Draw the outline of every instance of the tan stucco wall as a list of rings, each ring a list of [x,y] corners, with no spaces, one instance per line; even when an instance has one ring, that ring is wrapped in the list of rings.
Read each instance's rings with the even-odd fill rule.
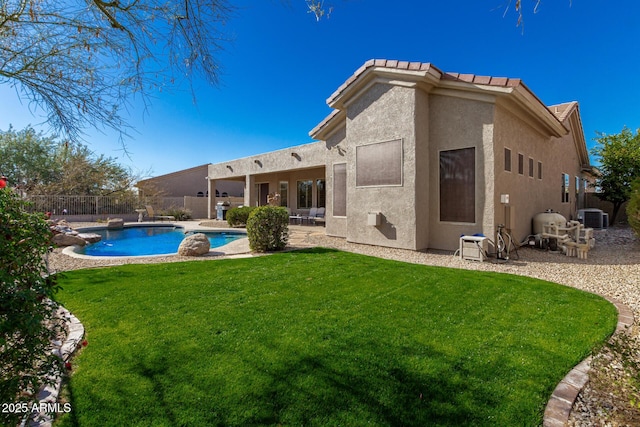
[[[150,185],[153,189],[161,191],[163,196],[168,197],[197,196],[198,192],[205,194],[208,190],[208,185],[206,180],[209,164],[200,166],[140,181],[139,186],[143,188],[146,185]],[[244,189],[243,184],[237,182],[227,181],[221,181],[216,185],[220,193],[227,192],[229,196],[242,196]]]
[[[359,243],[411,249],[416,249],[415,230],[415,157],[415,89],[381,84],[376,84],[347,107],[346,139],[347,177],[347,240]],[[403,146],[403,172],[402,186],[356,187],[356,146],[389,141],[401,139]],[[380,212],[382,216],[382,224],[376,227],[367,225],[367,216],[369,212]]]
[[[432,168],[431,161],[430,125],[429,117],[430,113],[430,96],[425,92],[421,90],[416,90],[415,121],[415,134],[416,142],[415,146],[416,172],[414,193],[415,191],[415,204],[410,214],[415,215],[416,227],[416,244],[415,242],[416,249],[427,249],[430,245],[430,204],[436,201],[430,190],[430,173]]]
[[[581,166],[573,139],[573,135],[569,134],[561,138],[551,137],[536,130],[506,107],[500,106],[496,109],[495,142],[496,162],[495,166],[496,184],[496,192],[494,202],[498,208],[496,223],[508,223],[509,219],[505,218],[504,208],[500,203],[500,194],[509,194],[512,236],[520,242],[532,232],[532,219],[538,213],[551,209],[570,219],[575,217],[576,198],[575,191],[575,177],[582,177]],[[562,203],[562,173],[569,173],[569,203]],[[504,171],[504,147],[511,149],[512,172]],[[519,153],[524,155],[524,173],[519,175],[518,160]],[[533,178],[529,176],[529,158],[533,159],[534,165]],[[542,162],[542,180],[538,178],[538,161]]]
[[[430,196],[429,213],[429,247],[434,249],[455,250],[459,245],[459,235],[481,233],[490,236],[494,215],[491,195],[494,191],[492,182],[493,168],[493,135],[494,103],[432,94],[430,97],[429,112],[430,127],[429,132],[430,138],[429,145],[430,157],[429,192]],[[476,160],[475,165],[476,186],[475,201],[475,223],[456,223],[440,221],[440,193],[439,160],[441,151],[466,148],[475,147]]]

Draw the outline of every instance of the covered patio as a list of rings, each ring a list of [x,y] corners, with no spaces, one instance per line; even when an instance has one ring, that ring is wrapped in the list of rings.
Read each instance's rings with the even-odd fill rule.
[[[280,206],[285,207],[291,212],[293,222],[301,224],[313,224],[314,221],[305,220],[315,210],[319,208],[326,208],[326,161],[325,157],[326,147],[324,142],[316,142],[227,162],[209,165],[208,178],[208,194],[215,194],[217,180],[233,181],[240,181],[244,183],[244,206],[262,206],[268,204],[268,195],[275,193],[280,194]],[[210,198],[208,209],[208,219],[216,218],[215,198]]]

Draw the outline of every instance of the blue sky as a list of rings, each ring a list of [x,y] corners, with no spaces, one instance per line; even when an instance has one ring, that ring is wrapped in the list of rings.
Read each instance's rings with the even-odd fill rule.
[[[324,0],[335,7],[330,17],[317,23],[301,0],[236,0],[237,11],[225,28],[232,40],[219,57],[223,70],[220,87],[211,87],[196,81],[197,103],[193,103],[191,93],[186,89],[155,94],[151,105],[146,110],[135,102],[125,115],[134,129],[133,138],[125,141],[129,156],[124,156],[117,135],[88,129],[85,142],[97,153],[118,158],[119,162],[138,171],[159,175],[207,163],[214,163],[311,142],[308,132],[331,112],[325,100],[367,60],[372,58],[430,62],[442,71],[519,78],[547,105],[579,101],[587,144],[591,148],[596,131],[617,134],[625,125],[633,129],[640,127],[638,111],[640,63],[637,47],[640,36],[640,2],[625,0],[613,3],[590,0],[543,0],[537,13],[533,14],[534,0],[525,0],[524,32],[516,25],[517,17],[513,8],[504,17],[505,0],[464,0],[445,2],[397,0]],[[29,124],[46,132],[48,127],[37,127],[43,117],[29,111],[26,103],[21,104],[8,86],[0,86],[0,129],[6,130],[11,123],[18,130]]]

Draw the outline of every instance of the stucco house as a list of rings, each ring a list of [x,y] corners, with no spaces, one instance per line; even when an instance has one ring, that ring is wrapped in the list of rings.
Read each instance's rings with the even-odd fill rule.
[[[359,243],[417,250],[428,248],[450,250],[457,249],[460,235],[479,233],[493,237],[497,224],[505,223],[518,241],[531,234],[531,221],[535,214],[551,208],[568,218],[575,218],[577,209],[583,207],[586,184],[593,176],[583,132],[578,104],[573,102],[546,107],[521,80],[442,72],[430,63],[383,60],[370,60],[365,63],[326,100],[333,112],[309,133],[317,142],[208,166],[209,192],[215,191],[217,180],[238,180],[244,182],[246,205],[266,205],[266,194],[280,192],[282,204],[295,212],[306,212],[312,207],[326,207],[326,234]],[[215,206],[209,205],[209,216],[215,216]]]

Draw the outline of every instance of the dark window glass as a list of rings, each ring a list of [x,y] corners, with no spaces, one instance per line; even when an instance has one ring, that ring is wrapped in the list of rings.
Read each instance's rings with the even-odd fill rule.
[[[475,223],[475,148],[467,148],[455,150],[442,151],[439,158],[440,168],[440,220],[448,222],[458,222]]]
[[[511,164],[511,150],[507,148],[505,148],[504,151],[504,170],[510,172],[511,172],[512,169]]]
[[[521,176],[522,175],[524,174],[524,155],[522,154],[518,154],[518,172]]]

